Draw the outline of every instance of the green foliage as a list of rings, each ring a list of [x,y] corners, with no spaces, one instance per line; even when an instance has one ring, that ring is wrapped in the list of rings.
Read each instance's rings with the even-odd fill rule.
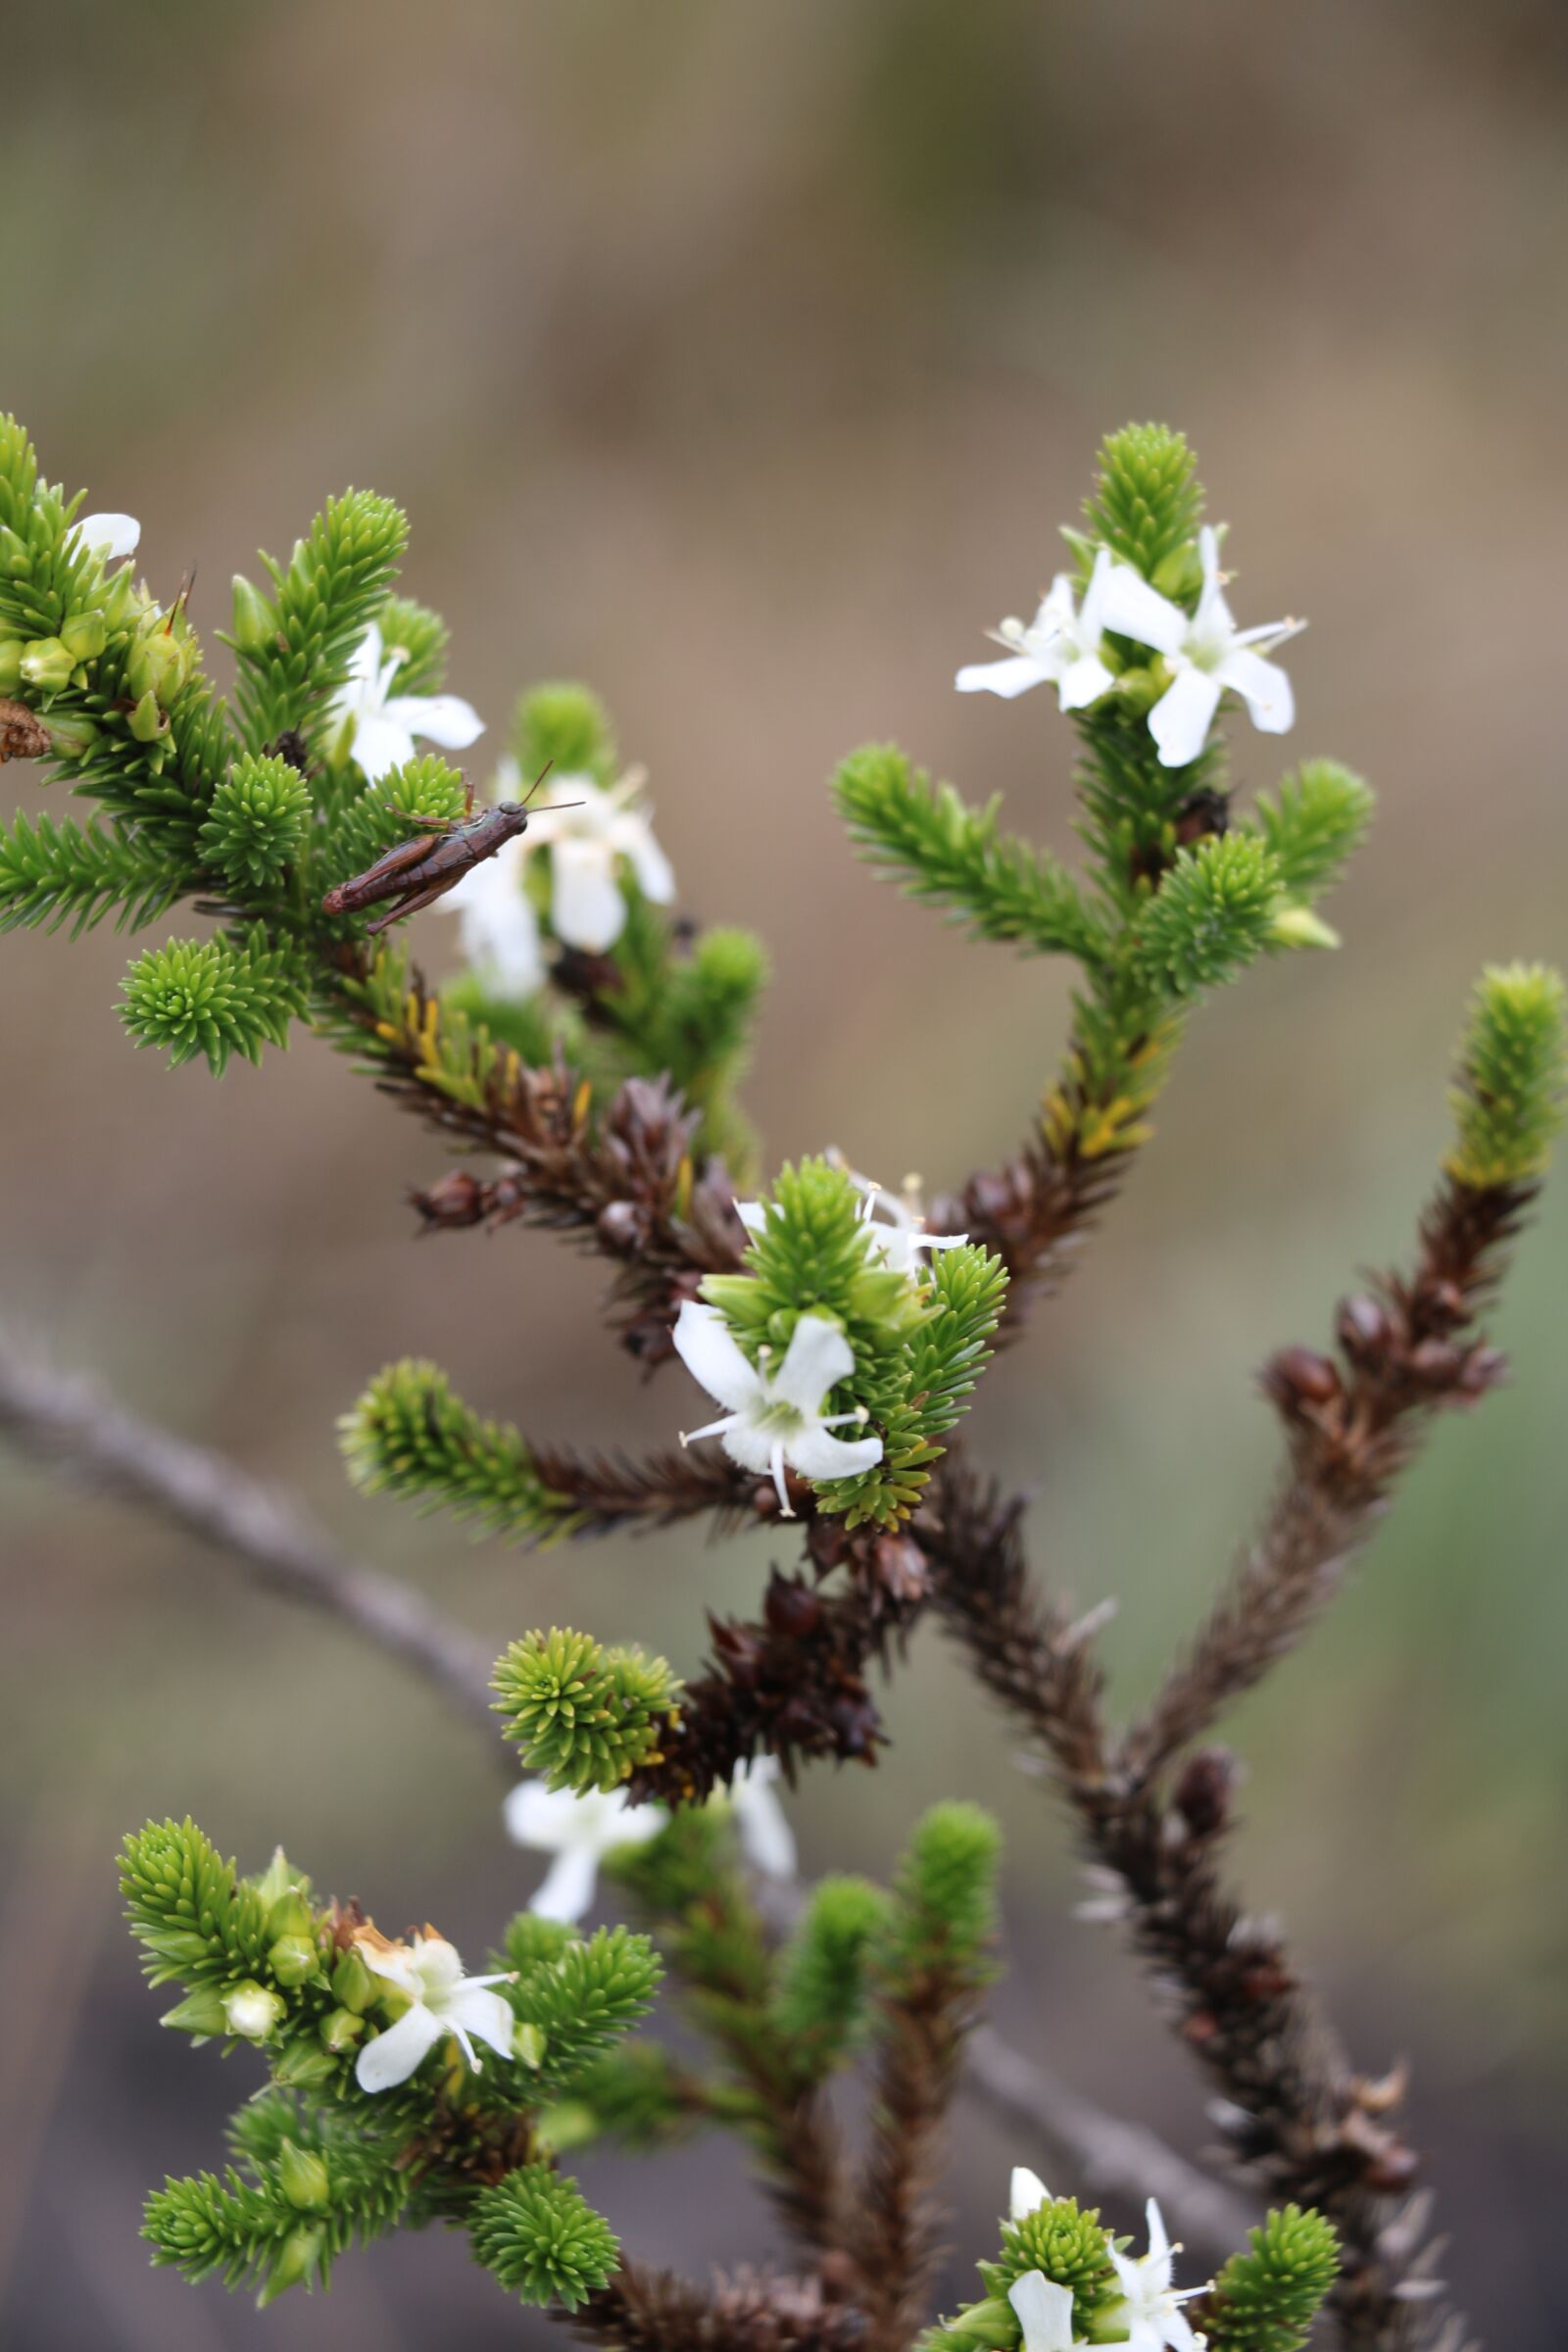
[[[1129,948],[1136,968],[1179,998],[1190,997],[1235,976],[1264,949],[1281,885],[1278,861],[1259,841],[1244,833],[1232,833],[1181,852],[1135,922]]]
[[[209,814],[198,836],[204,857],[238,889],[264,893],[300,855],[312,817],[312,800],[307,782],[297,769],[278,757],[255,758],[247,755],[238,760],[214,791]]]
[[[34,822],[19,812],[9,833],[0,832],[0,931],[45,925],[52,931],[70,920],[73,939],[117,908],[117,929],[135,929],[156,918],[189,884],[189,872],[183,862],[171,863],[154,842],[117,820],[80,826],[42,815]]]
[[[1104,955],[1108,942],[1102,922],[1086,905],[1074,878],[1049,854],[1011,836],[997,837],[997,801],[980,809],[967,806],[950,784],[936,785],[893,746],[868,746],[853,755],[839,767],[831,789],[850,834],[881,878],[902,882],[907,896],[948,909],[972,937],[1017,944],[1032,954],[1068,953],[1089,963]]]
[[[569,2093],[539,2115],[540,2142],[558,2154],[606,2137],[634,2152],[661,2148],[689,2132],[710,2111],[713,2101],[697,2080],[680,2068],[662,2043],[632,2036],[604,2053],[575,2076]]]
[[[543,2094],[573,2082],[578,2074],[650,2010],[663,1968],[648,1938],[620,1927],[598,1931],[587,1942],[572,1938],[556,1958],[534,1965],[509,1991],[517,2018],[535,2029],[540,2038],[536,2063],[531,2068],[535,2088]]]
[[[1089,534],[1170,595],[1177,593],[1177,584],[1155,575],[1181,554],[1201,520],[1202,491],[1196,479],[1194,456],[1184,436],[1160,424],[1128,425],[1105,439],[1101,449],[1099,480],[1084,509]]]
[[[329,501],[295,548],[286,569],[265,555],[262,559],[273,586],[270,598],[251,590],[254,606],[242,623],[236,599],[237,696],[243,740],[252,753],[261,753],[285,730],[311,730],[326,698],[344,681],[350,655],[385,599],[407,543],[407,519],[393,503],[368,492],[350,491]]]
[[[980,1808],[962,1801],[934,1805],[918,1823],[894,1880],[895,1911],[882,1955],[883,1973],[896,1989],[907,1987],[923,1973],[937,1968],[951,1977],[967,1977],[979,1984],[990,1974],[990,1953],[996,1931],[996,1893],[1002,1838],[995,1819]]]
[[[215,1074],[221,1072],[234,1054],[259,1062],[264,1044],[286,1047],[290,1022],[305,1011],[309,987],[303,957],[290,942],[270,948],[255,934],[239,946],[222,937],[204,942],[170,940],[163,949],[148,949],[130,968],[122,984],[122,1019],[137,1045],[163,1047],[174,1068],[202,1053]]]
[[[1263,2224],[1250,2233],[1250,2252],[1234,2255],[1221,2271],[1203,2304],[1200,2325],[1212,2352],[1298,2352],[1305,2344],[1313,2318],[1339,2271],[1338,2237],[1334,2226],[1318,2212],[1292,2205],[1270,2212]]]
[[[780,2031],[793,2043],[798,2065],[809,2081],[827,2075],[853,2047],[865,2025],[873,1949],[888,1931],[892,1911],[886,1892],[868,1881],[851,1876],[829,1876],[817,1882],[804,1916],[780,1955],[774,2012]]]
[[[552,1788],[611,1790],[642,1766],[659,1760],[661,1738],[677,1713],[681,1686],[665,1662],[634,1647],[606,1648],[586,1635],[552,1628],[514,1642],[495,1666],[496,1710],[507,1719],[503,1736],[518,1744],[526,1767],[543,1775]]]
[[[1565,992],[1562,977],[1550,966],[1518,964],[1485,968],[1474,991],[1456,1084],[1449,1097],[1457,1127],[1456,1143],[1446,1163],[1456,1180],[1471,1187],[1525,1183],[1547,1165],[1551,1141],[1562,1125],[1565,1067]]]
[[[557,2300],[572,2311],[609,2279],[617,2265],[619,2244],[605,2219],[588,2205],[575,2183],[538,2163],[516,2169],[475,2198],[469,2222],[470,2244],[477,2259],[507,2289],[526,2303],[543,2306]]]
[[[1254,816],[1257,834],[1276,861],[1280,887],[1291,901],[1311,903],[1338,881],[1346,864],[1367,836],[1375,809],[1375,796],[1363,779],[1335,761],[1307,760],[1281,781],[1276,802],[1259,793]]]
[[[35,451],[24,427],[10,415],[0,416],[0,630],[23,643],[56,640],[72,614],[89,608],[89,599],[102,585],[102,567],[97,558],[81,546],[71,526],[82,499],[67,502],[61,489],[41,480]]]
[[[444,685],[450,631],[441,615],[409,598],[388,596],[376,615],[387,655],[398,651],[402,656],[394,681],[399,694],[431,695]]]
[[[446,1374],[428,1360],[403,1359],[378,1373],[339,1425],[339,1438],[351,1481],[367,1494],[390,1493],[427,1512],[443,1509],[510,1540],[537,1544],[561,1538],[582,1523],[582,1514],[542,1481],[523,1436],[509,1425],[483,1419],[456,1395]]]
[[[232,1861],[223,1859],[188,1816],[183,1822],[151,1823],[125,1839],[119,1861],[122,1888],[132,1933],[143,1946],[145,1973],[153,1985],[178,1980],[189,1985],[220,1985],[252,1977],[263,1968],[270,1936],[268,1932],[269,1906],[257,1889],[239,1879]]]
[[[549,764],[561,775],[587,774],[603,787],[612,782],[617,762],[616,747],[609,716],[600,699],[585,685],[574,682],[554,682],[538,685],[520,699],[513,724],[513,747],[524,783],[531,784]]]
[[[1019,2221],[1004,2224],[1000,2259],[977,2266],[989,2298],[1005,2303],[1006,2290],[1029,2272],[1039,2270],[1049,2281],[1069,2288],[1073,2294],[1073,2332],[1075,2339],[1096,2340],[1102,2324],[1121,2297],[1120,2285],[1110,2261],[1107,2234],[1096,2210],[1084,2210],[1071,2198],[1050,2199]]]

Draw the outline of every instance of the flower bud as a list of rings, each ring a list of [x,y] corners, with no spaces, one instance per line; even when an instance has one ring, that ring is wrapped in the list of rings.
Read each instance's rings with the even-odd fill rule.
[[[21,658],[20,668],[21,681],[39,692],[52,693],[61,691],[69,682],[76,658],[58,636],[34,640],[25,649]]]
[[[168,719],[150,686],[137,703],[129,717],[129,731],[136,740],[145,744],[152,744],[168,726]]]
[[[318,2031],[324,2049],[334,2055],[339,2055],[353,2047],[364,2032],[365,2019],[345,2008],[337,2008],[321,2020]]]
[[[94,660],[103,653],[107,638],[106,615],[100,611],[89,611],[74,615],[64,624],[61,631],[61,641],[78,662]]]
[[[267,2040],[275,2030],[285,2012],[285,2004],[278,1995],[252,1980],[246,1980],[228,1992],[221,2003],[227,2032],[259,2043]]]
[[[531,2070],[537,2070],[543,2062],[547,2038],[545,2033],[536,2025],[526,2021],[517,2021],[514,2034],[514,2053],[515,2058]]]
[[[997,2298],[980,2303],[944,2322],[943,2333],[973,2339],[982,2344],[993,2345],[1005,2340],[1016,2328],[1017,2324],[1008,2304]]]
[[[267,1920],[267,1933],[270,1938],[310,1936],[315,1926],[315,1918],[309,1904],[299,1892],[291,1887],[271,1903]],[[267,1888],[265,1880],[258,1891],[266,1894]]]
[[[1138,715],[1146,715],[1173,683],[1173,674],[1164,661],[1156,657],[1147,665],[1135,665],[1122,673],[1117,682],[1118,688],[1129,710]]]
[[[160,2024],[205,2037],[217,2037],[229,2031],[224,2001],[215,1986],[204,1986],[195,1990],[161,2018]]]
[[[1308,906],[1287,905],[1278,908],[1271,917],[1270,936],[1274,943],[1292,949],[1338,949],[1342,944],[1341,936]]]
[[[325,2211],[330,2203],[330,2180],[326,2163],[319,2154],[299,2148],[292,2140],[284,2138],[278,2154],[279,2184],[287,2201],[300,2211]]]
[[[232,583],[233,612],[232,638],[236,650],[243,654],[260,654],[277,635],[276,618],[267,601],[245,575],[235,574]]]
[[[288,1987],[297,1987],[318,1974],[319,1962],[316,1945],[308,1936],[287,1935],[274,1940],[268,1952],[268,1965],[278,1983]]]
[[[272,2065],[274,2080],[286,2087],[309,2091],[322,2088],[337,2078],[338,2070],[334,2058],[324,2051],[313,2049],[304,2044],[298,2044],[277,2056]]]
[[[21,682],[24,646],[20,639],[0,639],[0,695],[13,696]]]
[[[332,1990],[335,1998],[344,2009],[359,2015],[368,2008],[376,1989],[371,1974],[358,1950],[352,1948],[339,1959],[332,1976]]]
[[[95,721],[80,712],[66,716],[51,715],[48,727],[51,748],[55,755],[67,759],[78,759],[89,750],[98,737],[99,729]]]
[[[1157,592],[1180,604],[1187,605],[1200,594],[1203,583],[1202,568],[1197,542],[1189,541],[1164,557],[1152,572],[1151,583]]]
[[[258,2308],[265,2308],[291,2285],[312,2280],[319,2261],[324,2234],[319,2227],[301,2227],[290,2233],[283,2245],[258,2300]]]
[[[256,1891],[269,1906],[275,1905],[285,1898],[301,1893],[308,1883],[302,1874],[290,1864],[282,1846],[277,1844],[265,1875],[256,1880]],[[294,1931],[291,1926],[280,1923],[270,1926],[273,1936]]]

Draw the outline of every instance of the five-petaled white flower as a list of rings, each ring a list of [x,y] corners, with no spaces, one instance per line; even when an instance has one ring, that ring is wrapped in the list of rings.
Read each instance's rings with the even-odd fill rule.
[[[675,878],[670,862],[654,836],[648,815],[638,804],[645,772],[634,768],[608,790],[583,773],[553,775],[549,792],[561,807],[544,808],[531,819],[527,839],[530,849],[551,851],[550,926],[564,944],[591,953],[605,953],[621,933],[628,909],[617,879],[624,859],[645,899],[663,906],[675,897]],[[519,797],[514,763],[508,778],[505,763],[497,785],[501,797]],[[511,784],[510,792],[500,793],[502,782]]]
[[[529,845],[527,835],[514,835],[496,854],[474,866],[438,904],[459,916],[462,950],[486,990],[496,998],[526,1000],[541,986],[547,973],[537,914],[524,886],[523,871]]]
[[[863,1408],[823,1416],[821,1406],[829,1390],[854,1372],[854,1355],[837,1322],[817,1312],[801,1315],[782,1360],[774,1369],[768,1349],[756,1367],[748,1360],[716,1308],[689,1300],[682,1307],[673,1332],[674,1344],[687,1367],[715,1399],[728,1408],[724,1417],[681,1436],[681,1445],[717,1435],[731,1458],[749,1471],[772,1475],[783,1517],[794,1517],[784,1475],[786,1463],[808,1480],[829,1480],[858,1474],[881,1460],[884,1446],[878,1436],[844,1442],[829,1433],[838,1426],[866,1421]]]
[[[754,1868],[764,1875],[780,1879],[794,1878],[797,1867],[797,1849],[793,1831],[774,1788],[782,1770],[776,1757],[762,1754],[737,1764],[726,1789],[743,1851]]]
[[[579,1920],[593,1899],[600,1861],[613,1847],[647,1841],[665,1825],[665,1811],[657,1804],[631,1805],[622,1789],[574,1794],[568,1789],[551,1790],[542,1778],[521,1782],[504,1801],[506,1831],[515,1843],[554,1854],[556,1858],[527,1906],[542,1916],[567,1922]]]
[[[446,749],[465,750],[483,732],[483,723],[469,703],[453,695],[393,694],[393,681],[406,657],[401,648],[385,652],[380,626],[372,620],[353,652],[346,680],[329,705],[329,713],[346,735],[347,751],[372,784],[415,757],[416,737],[422,737]]]
[[[1046,681],[1057,685],[1060,708],[1068,711],[1089,705],[1114,685],[1116,677],[1102,656],[1102,639],[1107,626],[1106,594],[1115,566],[1108,549],[1098,552],[1081,607],[1075,608],[1071,577],[1058,573],[1041,603],[1033,621],[1027,625],[1015,618],[1005,618],[991,636],[1008,651],[1002,661],[967,665],[956,672],[956,685],[960,692],[987,691],[1010,699]]]
[[[80,516],[73,529],[83,545],[97,553],[106,565],[133,555],[139,541],[141,526],[136,518],[122,513],[103,512]]]
[[[1198,536],[1203,587],[1192,615],[1156,591],[1127,564],[1115,564],[1108,578],[1102,625],[1161,653],[1173,674],[1172,684],[1151,710],[1149,723],[1163,765],[1182,766],[1199,757],[1223,693],[1229,688],[1245,700],[1254,725],[1264,732],[1284,733],[1294,724],[1294,698],[1287,673],[1262,656],[1307,625],[1295,618],[1239,630],[1225,599],[1217,533],[1205,524]]]
[[[369,1970],[409,1997],[410,2005],[393,2024],[361,2047],[354,2072],[361,2089],[373,2094],[407,2082],[436,2043],[449,2034],[456,2038],[471,2071],[482,2071],[472,2037],[476,2036],[506,2058],[514,2048],[514,2016],[503,1996],[488,1988],[507,1980],[506,1975],[466,1978],[455,1946],[428,1928],[409,1942],[393,1942],[370,1931],[356,1937],[355,1947]]]
[[[1047,2279],[1042,2271],[1034,2270],[1015,2279],[1006,2296],[1021,2324],[1023,2352],[1085,2352],[1084,2339],[1076,2339],[1073,2332],[1073,2296],[1071,2288]]]
[[[1157,2201],[1151,2197],[1146,2208],[1151,2249],[1138,2259],[1118,2251],[1112,2242],[1108,2250],[1126,2301],[1115,2312],[1116,2321],[1128,2328],[1128,2352],[1196,2352],[1203,2341],[1181,2311],[1181,2304],[1205,2291],[1203,2286],[1178,2291],[1173,2284],[1173,2254],[1181,2249],[1169,2241]]]

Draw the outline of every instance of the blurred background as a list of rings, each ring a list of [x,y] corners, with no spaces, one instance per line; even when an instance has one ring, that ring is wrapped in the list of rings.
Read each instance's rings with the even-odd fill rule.
[[[1568,18],[1556,5],[1031,6],[1020,0],[456,0],[445,8],[317,0],[251,10],[58,0],[8,26],[5,399],[31,425],[50,474],[140,516],[155,584],[198,564],[197,623],[224,625],[229,572],[290,543],[328,490],[373,485],[412,511],[408,587],[455,624],[452,684],[502,729],[524,681],[581,673],[608,697],[695,914],[757,924],[777,966],[750,1098],[771,1159],[831,1142],[890,1183],[915,1168],[937,1189],[1016,1143],[1064,1028],[1060,979],[954,939],[866,877],[835,833],[822,779],[847,748],[881,734],[1068,851],[1070,736],[1044,693],[1016,706],[955,696],[951,675],[1049,576],[1103,430],[1153,414],[1194,437],[1249,621],[1303,611],[1295,741],[1371,774],[1381,823],[1334,913],[1345,952],[1273,963],[1197,1022],[1138,1178],[1067,1290],[989,1380],[974,1434],[1006,1478],[1033,1483],[1037,1560],[1085,1604],[1115,1593],[1118,1699],[1136,1704],[1266,1495],[1276,1442],[1250,1370],[1286,1338],[1319,1341],[1355,1267],[1403,1253],[1443,1136],[1448,1047],[1481,960],[1567,953],[1561,553],[1568,352]],[[280,1838],[319,1883],[480,1947],[534,1881],[500,1834],[498,1754],[395,1667],[246,1589],[224,1563],[0,1458],[6,1628],[0,1652],[1,2336],[28,2352],[202,2352],[258,2344],[546,2341],[441,2235],[344,2262],[331,2295],[270,2312],[148,2269],[135,2231],[146,2187],[220,2158],[221,2119],[254,2071],[172,2045],[118,1923],[113,1843],[147,1814],[189,1810],[250,1868]],[[310,1046],[214,1083],[130,1053],[112,1010],[126,949],[110,936],[5,941],[0,1311],[157,1417],[301,1490],[340,1537],[495,1640],[561,1618],[697,1661],[704,1605],[751,1606],[770,1549],[670,1537],[523,1560],[348,1493],[332,1420],[389,1355],[433,1352],[472,1402],[563,1439],[664,1439],[689,1408],[678,1368],[648,1389],[595,1326],[601,1267],[520,1231],[412,1244],[404,1188],[440,1172],[438,1144]],[[1475,1418],[1444,1426],[1338,1612],[1232,1729],[1250,1766],[1241,1859],[1369,2067],[1413,2059],[1413,2128],[1455,2231],[1449,2275],[1492,2340],[1528,2352],[1560,2340],[1548,2257],[1568,2181],[1564,1868],[1567,1190],[1558,1184],[1498,1317],[1518,1380]],[[922,1804],[953,1791],[998,1807],[1009,1834],[1004,2030],[1089,2093],[1201,2146],[1202,2098],[1106,1931],[1079,1925],[1066,1836],[933,1634],[891,1693],[887,1769],[808,1782],[793,1808],[809,1866],[880,1867]],[[719,2149],[585,2169],[633,2250],[692,2268],[765,2254],[769,2221]],[[989,2238],[1014,2147],[967,2114],[955,2133],[954,2290]],[[1272,782],[1281,747],[1235,727],[1236,784]]]

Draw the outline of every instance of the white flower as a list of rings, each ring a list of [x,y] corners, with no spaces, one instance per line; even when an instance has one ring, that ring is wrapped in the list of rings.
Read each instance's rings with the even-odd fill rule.
[[[724,1417],[680,1437],[682,1445],[718,1435],[729,1456],[747,1470],[772,1475],[783,1517],[793,1517],[784,1475],[786,1463],[810,1481],[855,1476],[882,1458],[882,1439],[875,1437],[845,1442],[828,1434],[834,1427],[866,1420],[863,1408],[823,1417],[821,1406],[828,1391],[854,1371],[854,1355],[837,1323],[821,1313],[802,1314],[781,1363],[772,1369],[769,1350],[756,1368],[746,1357],[716,1308],[689,1300],[683,1304],[673,1331],[674,1346],[693,1375],[727,1411]]]
[[[617,1846],[644,1842],[663,1828],[666,1816],[660,1805],[630,1805],[622,1789],[574,1794],[568,1789],[551,1790],[542,1779],[521,1782],[505,1799],[504,1818],[508,1835],[517,1844],[556,1854],[556,1860],[530,1900],[529,1908],[545,1917],[570,1922],[580,1918],[592,1902],[601,1857]]]
[[[462,949],[489,994],[517,1001],[529,997],[541,986],[546,975],[537,915],[523,885],[523,869],[528,848],[527,835],[514,835],[495,855],[476,865],[438,904],[459,916]]]
[[[285,2005],[278,1994],[248,1979],[230,1990],[223,1999],[224,2020],[229,2032],[256,2042],[262,2042],[268,2039],[284,2015]]]
[[[1288,675],[1261,656],[1306,625],[1293,618],[1239,631],[1225,598],[1217,536],[1211,526],[1202,527],[1199,540],[1203,584],[1197,609],[1192,615],[1158,593],[1128,565],[1116,564],[1109,577],[1102,625],[1161,652],[1174,675],[1171,686],[1151,710],[1149,722],[1163,765],[1183,766],[1199,756],[1224,690],[1234,691],[1246,702],[1254,725],[1264,732],[1285,733],[1294,723],[1294,699]]]
[[[782,1770],[776,1757],[764,1754],[737,1764],[727,1788],[743,1851],[753,1867],[763,1875],[786,1880],[796,1876],[797,1850],[793,1832],[774,1788]]]
[[[1099,550],[1081,607],[1075,610],[1071,578],[1058,573],[1040,605],[1033,622],[1027,625],[1015,618],[1004,619],[992,637],[1009,651],[1004,661],[966,665],[957,672],[955,685],[962,692],[986,690],[1010,699],[1046,681],[1057,685],[1060,708],[1067,711],[1093,703],[1115,683],[1114,674],[1101,655],[1102,638],[1109,622],[1104,609],[1107,589],[1114,566],[1108,549]]]
[[[468,702],[453,695],[393,695],[394,676],[406,658],[401,648],[385,654],[380,626],[371,621],[353,653],[346,681],[329,706],[330,714],[348,734],[347,750],[372,784],[415,757],[416,735],[453,751],[467,748],[483,731],[483,723]]]
[[[1206,2289],[1200,2287],[1178,2291],[1173,2284],[1173,2253],[1180,2250],[1169,2242],[1157,2201],[1151,2197],[1146,2208],[1151,2250],[1136,2260],[1122,2253],[1111,2242],[1107,2249],[1126,2299],[1114,2316],[1128,2330],[1128,2352],[1197,2352],[1203,2339],[1194,2330],[1179,2306]]]
[[[622,859],[628,864],[644,897],[659,905],[670,904],[675,895],[674,869],[654,836],[647,814],[636,805],[644,778],[641,770],[631,770],[612,788],[605,789],[586,774],[555,775],[550,782],[551,796],[564,805],[533,815],[526,838],[530,849],[551,851],[550,926],[563,944],[591,953],[605,953],[621,933],[627,908],[617,880]],[[514,763],[504,762],[498,780],[498,797],[518,798],[520,782]]]
[[[1020,2277],[1008,2290],[1008,2300],[1018,2318],[1023,2331],[1023,2352],[1082,2352],[1083,2339],[1073,2337],[1073,2294],[1069,2287],[1048,2280],[1042,2271],[1034,2270]]]
[[[865,1233],[868,1256],[894,1271],[909,1277],[919,1270],[918,1252],[924,1250],[938,1250],[965,1245],[968,1235],[939,1235],[926,1232],[918,1176],[906,1176],[900,1196],[890,1195],[876,1182],[847,1167],[835,1150],[826,1156],[843,1169],[853,1187],[863,1196],[858,1219]],[[750,1233],[765,1231],[769,1204],[760,1201],[736,1201],[736,1214]]]
[[[1025,2167],[1016,2167],[1011,2171],[1009,2185],[1009,2219],[1016,2224],[1051,2199],[1051,2193],[1035,2171]]]
[[[374,1933],[361,1933],[354,1944],[368,1969],[408,1996],[411,2004],[395,2022],[362,2046],[355,2066],[356,2081],[364,2091],[374,2093],[401,2084],[413,2075],[435,2044],[449,2034],[459,2041],[469,2069],[478,2074],[482,2067],[470,2036],[477,2036],[506,2058],[513,2053],[514,2021],[510,2005],[488,1986],[507,1981],[505,1975],[466,1978],[455,1946],[428,1929],[408,1943],[392,1942]]]
[[[80,516],[74,526],[74,535],[88,548],[99,554],[105,564],[129,557],[138,545],[141,527],[137,519],[125,514],[105,512]]]

